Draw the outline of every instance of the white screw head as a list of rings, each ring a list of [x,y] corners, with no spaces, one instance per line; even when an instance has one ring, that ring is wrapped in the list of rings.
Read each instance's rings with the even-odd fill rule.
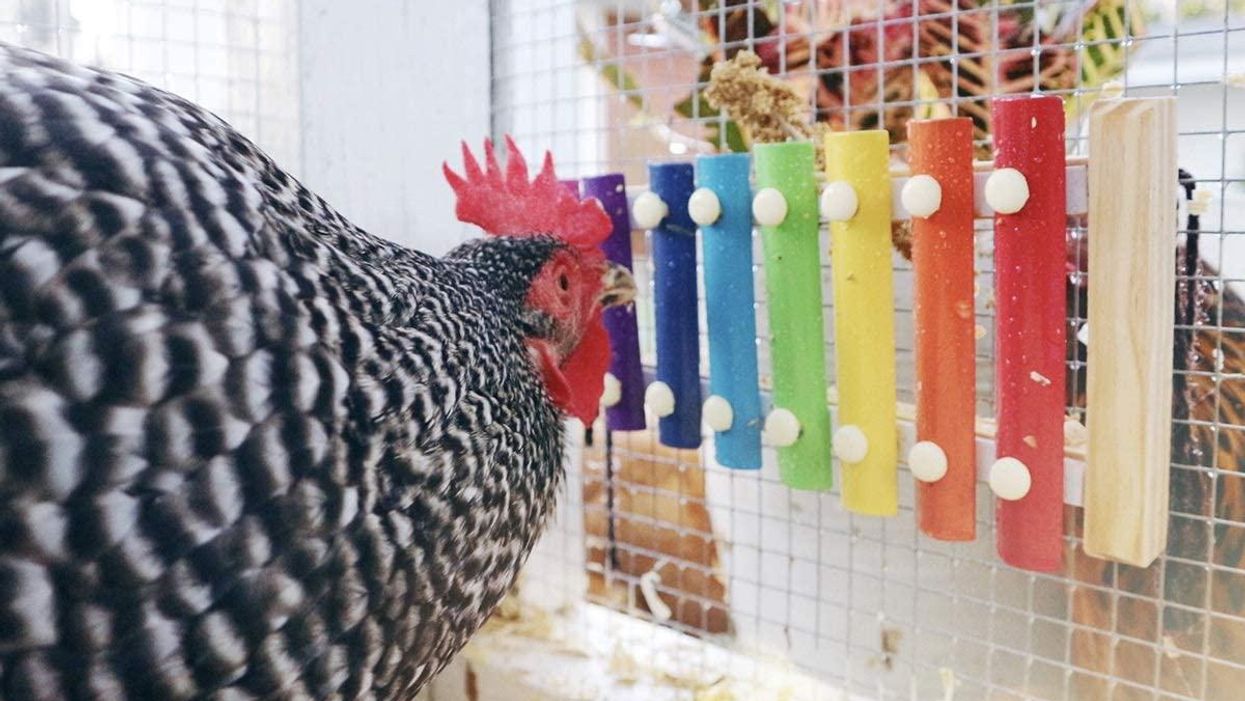
[[[721,205],[716,193],[709,189],[701,187],[694,191],[688,200],[688,208],[691,219],[700,226],[708,226],[717,222],[721,215]]]
[[[1030,191],[1024,175],[1014,168],[1002,168],[991,173],[986,182],[984,192],[986,201],[995,212],[1003,214],[1014,214],[1023,208],[1030,196]]]
[[[929,441],[921,441],[912,446],[908,455],[908,465],[915,478],[921,481],[929,483],[935,482],[941,479],[946,475],[948,468],[948,460],[946,454],[936,443]]]
[[[669,213],[668,205],[655,193],[648,191],[640,194],[633,203],[632,212],[635,225],[639,228],[646,230],[656,228]]]
[[[789,410],[781,408],[776,408],[766,417],[762,436],[765,443],[772,446],[781,448],[793,445],[799,438],[801,430],[798,418]]]
[[[600,401],[601,406],[608,408],[617,405],[621,399],[622,386],[619,380],[611,373],[605,373],[603,380],[603,390]]]
[[[941,187],[938,181],[930,175],[920,174],[910,177],[905,183],[901,192],[901,201],[905,209],[914,217],[928,217],[937,212],[940,207],[942,196]]]
[[[733,423],[733,408],[728,400],[718,395],[711,395],[705,401],[702,408],[702,416],[705,423],[710,429],[716,432],[721,432],[729,430]]]
[[[645,398],[645,405],[652,414],[659,418],[667,417],[674,413],[675,407],[675,397],[673,391],[669,385],[661,381],[655,381],[646,387]]]
[[[774,188],[764,188],[756,193],[753,202],[752,209],[754,218],[759,225],[766,227],[775,227],[782,224],[788,214],[788,204],[782,193]]]
[[[862,462],[868,456],[868,439],[864,432],[856,425],[845,425],[837,429],[833,437],[833,447],[835,456],[842,462],[848,464],[854,464]]]
[[[1011,457],[1005,457],[996,461],[990,468],[988,480],[992,491],[1001,499],[1012,501],[1018,500],[1026,496],[1031,487],[1031,475],[1026,465],[1018,459]]]
[[[823,190],[820,197],[820,206],[822,217],[827,220],[833,222],[847,221],[853,218],[858,210],[859,202],[857,194],[853,186],[845,181],[835,181],[828,184]]]

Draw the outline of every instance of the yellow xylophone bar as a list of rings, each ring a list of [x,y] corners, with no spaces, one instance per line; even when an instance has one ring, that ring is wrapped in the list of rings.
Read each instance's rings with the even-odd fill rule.
[[[894,515],[898,508],[898,437],[896,423],[896,386],[891,227],[892,201],[888,133],[882,130],[830,133],[825,138],[827,186],[822,199],[823,214],[831,220],[831,256],[833,283],[836,374],[839,402],[839,423],[832,442],[842,469],[842,504],[851,511],[874,515]]]

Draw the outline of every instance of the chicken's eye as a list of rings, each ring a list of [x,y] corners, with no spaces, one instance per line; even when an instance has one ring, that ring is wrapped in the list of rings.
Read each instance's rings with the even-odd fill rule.
[[[569,291],[569,280],[568,276],[563,272],[558,279],[558,285],[562,291]]]

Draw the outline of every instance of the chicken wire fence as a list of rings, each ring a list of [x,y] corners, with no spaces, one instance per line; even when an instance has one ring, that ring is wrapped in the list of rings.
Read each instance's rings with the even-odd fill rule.
[[[0,41],[32,48],[86,64],[104,66],[152,83],[206,107],[262,145],[278,162],[294,167],[300,162],[297,44],[297,2],[293,0],[0,0]]]
[[[915,527],[912,478],[901,472],[900,515],[885,519],[847,514],[837,494],[794,491],[780,482],[771,450],[759,474],[713,465],[710,432],[699,452],[662,448],[653,431],[594,436],[570,482],[562,513],[525,573],[526,586],[580,598],[763,658],[779,657],[832,690],[795,692],[793,698],[849,693],[868,698],[1236,699],[1245,694],[1245,307],[1245,219],[1241,216],[1245,147],[1245,2],[991,1],[966,0],[627,1],[493,0],[493,117],[495,134],[511,133],[524,149],[552,148],[566,177],[622,171],[633,186],[646,183],[646,162],[682,160],[739,146],[727,119],[700,98],[712,63],[747,48],[809,99],[809,115],[838,129],[887,128],[897,162],[904,157],[904,123],[913,117],[972,116],[982,158],[989,158],[988,99],[1000,94],[1042,92],[1067,98],[1069,154],[1086,152],[1087,106],[1113,80],[1131,96],[1177,96],[1180,164],[1193,208],[1183,213],[1172,243],[1180,246],[1170,539],[1166,555],[1145,570],[1088,558],[1080,549],[1080,509],[1065,506],[1065,567],[1060,574],[1039,574],[1006,567],[993,551],[994,498],[984,483],[978,487],[978,540],[957,545],[924,538]],[[1068,414],[1083,418],[1085,293],[1084,221],[1069,221]],[[993,418],[992,234],[989,221],[977,222],[978,416]],[[914,402],[912,266],[895,253],[899,402]],[[651,273],[643,232],[634,232],[643,360],[654,363]],[[761,384],[768,370],[764,269],[756,269]],[[828,256],[823,258],[827,369],[834,354]],[[646,665],[662,662],[655,632],[653,648],[633,651]],[[701,310],[701,372],[709,370]],[[721,676],[746,676],[755,669],[716,669]],[[615,632],[607,622],[590,634],[606,638]]]

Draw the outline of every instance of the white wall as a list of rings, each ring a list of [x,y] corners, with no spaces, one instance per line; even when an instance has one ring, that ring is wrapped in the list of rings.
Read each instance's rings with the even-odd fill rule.
[[[452,193],[441,175],[441,161],[457,162],[459,140],[478,144],[490,132],[490,42],[487,0],[435,2],[428,0],[305,0],[301,3],[300,38],[303,181],[357,224],[375,234],[433,253],[442,253],[467,236],[469,231],[454,218]]]

